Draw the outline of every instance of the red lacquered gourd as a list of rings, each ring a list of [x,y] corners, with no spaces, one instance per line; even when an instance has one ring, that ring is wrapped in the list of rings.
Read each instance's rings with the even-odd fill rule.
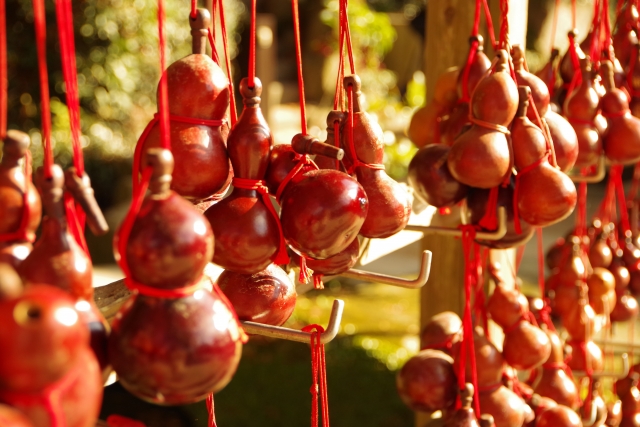
[[[282,195],[281,202],[281,221],[284,235],[290,245],[300,253],[319,259],[329,258],[345,250],[357,236],[368,212],[369,202],[363,187],[355,180],[345,173],[334,170],[315,170],[303,173],[300,182],[288,184]]]
[[[529,306],[527,298],[516,288],[508,288],[502,281],[496,280],[496,285],[494,290],[487,303],[487,312],[491,315],[491,319],[498,324],[501,328],[506,329],[513,327],[517,323],[529,312]],[[490,267],[492,278],[496,279],[502,277],[494,270],[498,268],[494,262]]]
[[[577,200],[577,193],[574,183],[562,172],[555,168],[549,163],[546,142],[543,132],[526,117],[529,102],[528,98],[530,91],[527,86],[519,86],[520,99],[519,108],[511,128],[511,135],[514,158],[514,164],[518,171],[516,201],[521,219],[532,225],[541,227],[553,224],[567,217],[574,210]]]
[[[588,300],[596,315],[609,315],[614,308],[616,303],[615,279],[611,272],[605,268],[599,267],[595,267],[591,276],[587,279],[588,295]]]
[[[412,200],[407,189],[388,176],[383,169],[375,169],[364,166],[357,166],[356,171],[357,179],[365,191],[369,202],[369,210],[360,230],[361,235],[368,238],[387,238],[403,230],[410,219]]]
[[[195,203],[202,201],[224,189],[228,182],[230,167],[226,148],[227,124],[213,126],[186,122],[179,118],[197,120],[223,120],[226,116],[230,98],[229,81],[220,67],[206,54],[207,32],[210,25],[210,15],[206,9],[198,9],[196,17],[189,19],[192,30],[192,53],[170,65],[165,72],[168,89],[168,102],[170,114],[179,117],[172,120],[170,125],[172,150],[175,158],[175,165],[173,173],[172,189],[182,196]],[[155,123],[145,140],[137,141],[142,145],[136,149],[145,154],[150,147],[161,147],[161,136],[159,123]],[[140,172],[146,164],[143,153],[138,164],[134,168]]]
[[[52,167],[52,179],[45,179],[43,172],[39,170],[36,178],[40,188],[46,215],[42,225],[42,233],[33,250],[25,260],[19,265],[18,272],[26,284],[33,283],[46,283],[61,288],[76,298],[91,301],[93,297],[92,276],[92,265],[91,260],[82,248],[78,245],[68,229],[64,203],[64,175],[62,169],[55,163]]]
[[[410,121],[407,131],[407,136],[419,149],[430,144],[435,144],[439,143],[441,131],[440,129],[443,117],[448,115],[455,104],[458,98],[456,90],[456,84],[459,73],[459,67],[452,67],[440,75],[436,81],[433,99],[424,106],[415,111]]]
[[[469,119],[469,102],[465,102],[460,100],[452,110],[450,114],[441,122],[440,133],[440,138],[439,142],[444,145],[451,147],[459,136],[468,130],[471,126]]]
[[[475,415],[474,409],[472,407],[474,392],[473,384],[467,383],[464,389],[460,391],[461,408],[457,409],[444,423],[444,427],[479,427],[479,423]]]
[[[478,243],[484,246],[497,249],[503,249],[516,247],[526,243],[533,236],[534,228],[524,221],[520,221],[520,234],[516,231],[513,199],[515,186],[515,178],[512,178],[507,186],[499,186],[498,193],[497,206],[506,208],[507,231],[501,239],[495,240],[487,240],[477,239]],[[478,225],[484,216],[486,211],[490,195],[490,190],[486,189],[479,189],[471,187],[467,195],[466,202],[469,223]]]
[[[589,260],[593,268],[601,267],[602,268],[607,268],[611,265],[613,258],[613,254],[611,249],[607,243],[609,232],[604,231],[601,234],[590,247],[588,257],[589,255]]]
[[[387,175],[382,165],[384,154],[384,146],[381,128],[370,119],[368,114],[361,109],[361,83],[357,74],[344,77],[344,88],[353,95],[353,128],[349,119],[345,124],[342,136],[346,146],[352,146],[345,150],[345,156],[343,161],[349,171],[354,164],[357,179],[364,189],[368,199],[370,206],[367,216],[360,230],[362,236],[370,238],[385,238],[395,234],[404,229],[409,219],[412,201],[406,189]]]
[[[93,426],[100,410],[103,390],[102,379],[98,364],[89,347],[89,333],[74,307],[74,300],[64,292],[51,286],[37,284],[29,287],[18,298],[0,299],[0,322],[3,326],[0,331],[0,346],[3,350],[0,354],[0,401],[16,408],[36,426],[63,425],[77,427]],[[46,394],[45,390],[57,393],[56,397]]]
[[[544,117],[549,110],[550,96],[549,90],[544,81],[534,74],[528,72],[525,68],[525,62],[524,53],[520,45],[516,45],[512,47],[513,64],[518,86],[526,86],[530,88],[532,98],[538,113],[539,117]],[[527,112],[527,116],[533,123],[537,123],[535,114],[532,107]]]
[[[638,420],[640,412],[640,392],[638,389],[638,373],[634,372],[630,373],[631,383],[629,391],[622,396],[621,396],[621,410],[622,416],[620,424],[620,427],[635,427],[640,425]]]
[[[617,56],[624,67],[629,65],[633,55],[632,54],[634,47],[638,42],[637,36],[636,32],[638,28],[638,11],[635,4],[626,2],[616,20],[616,27],[612,37],[612,45],[615,50]]]
[[[538,394],[533,394],[530,399],[524,401],[532,408],[535,417],[533,421],[524,424],[525,427],[535,427],[536,422],[541,413],[558,405],[554,400],[541,396]]]
[[[582,342],[574,341],[568,341],[567,344],[572,348],[572,356],[567,365],[573,370],[586,371],[588,366],[585,363],[589,363],[593,372],[598,372],[603,370],[603,357],[602,350],[592,340]]]
[[[558,405],[541,413],[536,422],[536,427],[582,427],[583,425],[580,416],[570,408],[563,405]]]
[[[607,417],[604,423],[607,427],[619,427],[622,417],[622,413],[621,411],[622,407],[620,399],[615,401],[607,404]]]
[[[574,409],[578,408],[580,404],[580,400],[576,386],[572,379],[567,374],[564,359],[563,344],[556,331],[547,330],[546,332],[551,344],[551,352],[549,357],[546,362],[542,365],[542,370],[534,385],[534,392],[544,397],[551,399],[556,402]]]
[[[217,392],[227,384],[235,371],[240,358],[242,332],[232,309],[215,284],[212,292],[207,289],[211,284],[208,278],[202,276],[204,267],[211,256],[213,248],[213,235],[206,219],[187,202],[170,190],[172,158],[168,150],[149,150],[147,157],[153,169],[150,184],[150,194],[146,196],[130,233],[126,253],[121,253],[121,229],[117,234],[114,244],[117,260],[124,256],[131,271],[136,264],[149,265],[145,260],[149,258],[155,259],[154,268],[165,273],[152,272],[127,278],[131,286],[139,290],[122,307],[112,323],[112,332],[109,338],[109,358],[123,386],[141,399],[156,403],[172,405],[191,403],[203,399],[212,392]],[[145,242],[156,242],[155,246],[148,247],[146,252],[130,249]],[[188,272],[183,268],[189,264]]]
[[[506,362],[515,369],[522,370],[527,370],[535,368],[541,365],[548,359],[551,349],[551,344],[546,334],[539,327],[532,325],[528,320],[522,319],[512,327],[505,330],[505,336],[503,346],[503,356]]]
[[[234,189],[231,195],[209,208],[205,213],[215,236],[215,247],[213,262],[228,270],[245,274],[251,274],[261,271],[276,259],[280,245],[280,237],[278,219],[265,203],[264,199],[257,189],[240,186],[237,179],[257,181],[264,180],[269,162],[269,154],[272,144],[271,133],[259,106],[262,87],[260,80],[256,78],[254,88],[249,88],[248,79],[244,78],[239,86],[244,102],[244,108],[236,124],[229,134],[227,145],[234,172]]]
[[[522,399],[512,391],[502,385],[491,391],[481,391],[478,395],[482,412],[493,416],[496,427],[520,427],[524,424],[527,414],[530,410]]]
[[[360,248],[359,239],[356,238],[346,249],[331,257],[324,259],[315,259],[310,257],[306,257],[306,266],[314,271],[314,275],[324,275],[329,276],[334,275],[338,275],[353,267],[357,263]],[[294,252],[291,258],[298,267],[300,256]]]
[[[35,238],[35,232],[40,223],[42,208],[39,194],[31,181],[27,182],[23,166],[21,162],[25,157],[29,148],[30,140],[27,134],[16,130],[9,130],[5,136],[2,151],[2,159],[0,163],[0,236],[5,236],[20,231],[24,220],[26,226],[24,230],[24,236],[4,240],[0,242],[0,262],[8,262],[15,268],[23,261],[32,249],[31,243]],[[28,209],[28,218],[23,218],[25,211],[25,188],[27,192],[26,200]],[[26,167],[32,167],[28,163]]]
[[[538,77],[544,82],[547,87],[549,94],[555,91],[556,78],[557,70],[557,63],[560,53],[560,52],[557,48],[553,48],[549,59],[547,63],[537,72],[534,74]]]
[[[617,297],[615,305],[610,315],[611,322],[626,322],[636,317],[639,312],[639,307],[636,299],[630,294],[628,290],[616,290],[616,295]]]
[[[434,144],[420,149],[414,156],[409,165],[408,170],[408,181],[415,191],[415,194],[427,203],[436,207],[445,207],[454,205],[466,197],[468,190],[467,186],[456,181],[449,171],[447,164],[447,159],[450,149],[448,146],[440,144]]]
[[[452,357],[452,348],[462,340],[462,321],[456,313],[447,311],[434,315],[423,329],[421,335],[421,349],[434,349],[441,350]]]
[[[481,328],[476,327],[474,331],[474,347],[476,358],[476,362],[478,382],[478,387],[482,389],[495,386],[499,383],[502,384],[502,378],[505,365],[503,357],[494,344],[489,341],[484,334]],[[458,372],[459,358],[462,343],[457,343],[451,351],[455,356],[456,372]],[[472,378],[472,373],[470,363],[466,363],[465,378]],[[485,412],[491,413],[489,410]]]
[[[509,170],[511,161],[509,146],[505,133],[496,130],[485,126],[479,126],[477,121],[470,129],[459,136],[455,141],[449,154],[448,161],[449,170],[455,179],[464,184],[480,188],[491,188],[500,184]],[[497,55],[498,60],[495,66],[494,73],[480,81],[473,93],[471,101],[471,113],[473,118],[496,125],[505,127],[509,125],[516,113],[518,96],[516,85],[508,72],[508,57],[506,51],[499,51]]]
[[[613,77],[613,67],[610,61],[602,61],[601,66],[606,93],[600,101],[600,106],[603,116],[607,118],[608,122],[607,130],[602,137],[603,141],[604,153],[611,162],[624,165],[635,163],[640,160],[640,119],[631,115],[627,94],[620,89],[616,89]]]
[[[433,350],[422,350],[415,356],[408,360],[396,376],[396,384],[398,392],[404,403],[412,409],[417,411],[432,412],[450,407],[455,402],[457,385],[453,365],[453,359],[441,351]]]
[[[569,122],[563,116],[549,109],[543,118],[552,140],[557,164],[561,171],[566,172],[572,169],[576,162],[579,154],[578,138],[576,132]]]
[[[572,81],[575,71],[573,63],[570,50],[573,47],[569,46],[568,50],[562,58],[560,63],[559,68],[560,75],[564,83],[568,84]],[[582,49],[581,49],[577,39],[579,34],[577,29],[574,29],[568,32],[570,43],[572,43],[576,51],[577,56],[579,60],[585,59],[585,54]]]
[[[575,130],[578,140],[579,151],[577,160],[575,166],[581,168],[592,166],[596,164],[603,150],[602,143],[595,121],[598,113],[599,100],[599,96],[594,87],[594,80],[597,75],[593,72],[590,59],[587,56],[580,61],[582,77],[582,84],[575,89],[565,101],[563,109],[565,115]]]
[[[217,283],[232,305],[239,319],[249,321],[271,325],[280,326],[288,320],[295,307],[296,299],[296,291],[295,286],[284,270],[275,264],[271,264],[264,270],[251,275],[231,272],[226,270],[219,276]]]
[[[489,70],[491,62],[484,52],[484,38],[480,35],[476,35],[469,38],[470,50],[476,49],[470,63],[468,63],[468,56],[459,73],[457,79],[457,97],[464,100],[465,90],[464,85],[466,81],[467,96],[471,96],[479,83],[485,76]]]
[[[11,407],[6,405],[0,404],[0,425],[7,427],[33,427],[33,424],[21,413],[15,409]]]
[[[563,325],[573,340],[578,341],[584,341],[590,338],[594,331],[595,327],[595,313],[593,309],[587,302],[587,289],[580,285],[580,296],[577,304],[574,304],[565,311],[561,317],[561,320]]]

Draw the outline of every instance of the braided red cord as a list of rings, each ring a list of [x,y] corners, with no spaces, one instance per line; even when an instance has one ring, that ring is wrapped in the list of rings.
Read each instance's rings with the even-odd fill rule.
[[[35,26],[38,62],[41,105],[42,140],[44,152],[44,175],[46,179],[52,178],[53,152],[51,144],[51,128],[50,101],[48,75],[46,56],[46,26],[44,0],[32,0]]]
[[[158,109],[159,115],[161,144],[162,148],[170,150],[171,146],[170,135],[169,112],[168,99],[168,89],[166,67],[166,43],[164,30],[165,14],[164,0],[157,0],[158,8],[157,14],[159,38],[160,64],[161,75],[159,88],[158,101]]]

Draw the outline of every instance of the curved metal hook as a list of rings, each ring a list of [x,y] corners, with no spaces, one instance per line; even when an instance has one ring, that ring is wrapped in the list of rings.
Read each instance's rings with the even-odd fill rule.
[[[594,175],[586,176],[577,175],[573,175],[567,174],[571,179],[575,183],[583,183],[581,182],[590,183],[598,183],[602,181],[605,177],[606,173],[605,160],[602,155],[598,162],[596,171]]]
[[[498,229],[490,232],[480,231],[476,233],[476,239],[485,240],[491,240],[493,241],[502,239],[506,235],[507,229],[507,216],[505,207],[500,206],[498,209]],[[427,234],[438,234],[458,237],[462,237],[462,231],[457,228],[451,228],[435,226],[407,225],[404,230],[417,231]]]
[[[605,378],[621,379],[625,378],[629,375],[630,369],[629,361],[627,353],[623,353],[621,356],[623,364],[623,372],[619,373],[610,371],[597,372],[592,374],[592,378],[597,379],[607,377]],[[582,376],[580,377],[588,376],[586,371],[571,370],[575,376]]]
[[[597,415],[597,407],[592,401],[591,406],[591,412],[589,415],[589,419],[585,420],[581,415],[581,419],[583,426],[590,427],[594,425],[596,421]],[[582,410],[580,410],[580,414],[582,415]]]
[[[432,258],[432,254],[431,251],[425,250],[422,254],[420,269],[418,276],[414,279],[408,279],[377,273],[354,269],[350,269],[338,275],[343,277],[390,285],[410,289],[416,289],[420,288],[426,284],[429,277]]]
[[[299,342],[307,343],[311,343],[311,333],[303,331],[277,326],[268,325],[247,321],[240,321],[244,329],[248,334],[259,335]],[[338,334],[342,318],[344,307],[344,301],[336,298],[333,303],[329,321],[324,332],[320,334],[320,340],[323,345],[333,340]]]

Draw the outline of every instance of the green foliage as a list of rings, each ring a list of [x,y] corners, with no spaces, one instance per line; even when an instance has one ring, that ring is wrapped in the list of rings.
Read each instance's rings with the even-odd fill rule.
[[[157,13],[156,0],[89,0],[82,2],[74,2],[74,23],[82,124],[83,144],[90,151],[97,151],[100,157],[130,157],[138,136],[156,111],[155,94],[160,73],[159,62]],[[31,0],[15,0],[9,6],[10,25],[8,38],[11,105],[10,124],[29,133],[32,138],[36,165],[42,155],[40,144],[39,94],[33,24],[32,5]],[[54,7],[47,3],[47,37],[52,119],[52,140],[58,162],[65,163],[70,160],[70,138],[68,113],[65,104]],[[190,30],[188,22],[189,3],[178,0],[166,0],[166,13],[165,32],[168,44],[168,64],[190,53]],[[224,0],[230,32],[234,28],[239,14],[245,7],[237,0]]]

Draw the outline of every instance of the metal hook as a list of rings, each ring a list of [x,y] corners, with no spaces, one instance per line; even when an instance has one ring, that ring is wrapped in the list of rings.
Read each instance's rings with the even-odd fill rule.
[[[592,378],[597,379],[604,378],[604,377],[616,379],[622,379],[628,376],[630,371],[630,367],[627,353],[623,353],[621,356],[623,364],[623,373],[618,373],[610,371],[605,371],[597,373],[592,373]],[[572,371],[574,375],[584,377],[588,376],[587,372],[583,371],[573,370]]]
[[[340,274],[343,277],[390,285],[410,289],[418,289],[425,285],[429,277],[432,258],[432,254],[431,251],[425,250],[422,254],[420,269],[418,276],[414,279],[408,279],[377,273],[354,269],[350,269]]]
[[[597,413],[597,407],[592,401],[591,406],[591,412],[588,420],[585,420],[585,419],[581,417],[581,419],[583,426],[587,426],[590,427],[594,425],[596,421]]]
[[[480,231],[476,233],[476,239],[485,240],[490,240],[494,241],[502,239],[507,234],[507,216],[505,207],[500,206],[498,209],[498,229],[490,232]],[[462,231],[457,228],[451,228],[435,226],[407,225],[404,230],[424,232],[426,234],[438,234],[458,237],[462,237]]]
[[[299,342],[307,343],[311,343],[311,333],[307,332],[278,326],[267,325],[248,321],[241,321],[244,329],[248,334],[259,335]],[[333,340],[338,334],[342,318],[344,307],[344,301],[336,298],[333,303],[329,321],[325,331],[320,334],[320,343],[325,344]]]
[[[602,181],[605,177],[606,173],[605,162],[604,156],[601,156],[598,162],[596,171],[594,175],[586,176],[577,175],[573,175],[567,174],[571,179],[575,183],[598,183]]]

